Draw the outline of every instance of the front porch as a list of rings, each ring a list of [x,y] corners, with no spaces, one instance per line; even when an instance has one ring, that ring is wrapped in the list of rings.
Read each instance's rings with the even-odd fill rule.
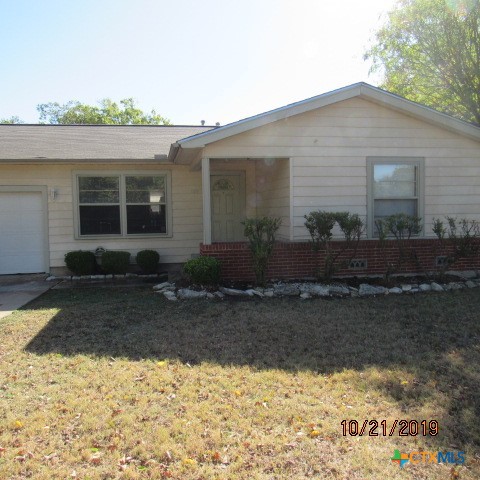
[[[277,235],[278,240],[285,241],[293,240],[293,234],[291,217],[292,213],[290,189],[290,160],[286,158],[202,158],[200,165],[202,177],[203,213],[203,245],[209,245],[213,243],[234,242],[241,242],[245,240],[242,223],[245,218],[250,217],[272,216],[281,218],[282,224]]]

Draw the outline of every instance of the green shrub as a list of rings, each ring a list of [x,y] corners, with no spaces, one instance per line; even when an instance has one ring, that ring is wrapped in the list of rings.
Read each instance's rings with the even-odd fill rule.
[[[352,214],[348,212],[338,212],[314,211],[309,214],[304,216],[305,220],[305,226],[311,235],[312,248],[315,252],[324,251],[323,266],[322,270],[318,269],[317,274],[318,279],[329,281],[335,273],[341,266],[338,259],[342,256],[344,252],[350,251],[350,255],[345,263],[346,267],[354,257],[356,253],[359,242],[364,231],[364,223],[358,214]],[[333,228],[337,224],[343,235],[345,241],[338,244],[339,248],[334,250],[332,245],[333,233]]]
[[[399,213],[388,216],[375,222],[377,227],[378,231],[388,236],[393,236],[397,241],[408,240],[413,236],[419,235],[422,230],[421,218],[403,213]]]
[[[185,263],[183,269],[185,274],[190,278],[193,283],[203,285],[215,285],[219,283],[220,279],[220,261],[214,257],[200,256],[190,260]]]
[[[89,251],[84,251],[81,250],[77,251],[72,251],[65,254],[65,263],[67,267],[70,271],[76,275],[92,275],[95,271],[96,265],[96,261],[94,253]]]
[[[145,274],[152,274],[157,273],[160,257],[157,251],[151,250],[143,250],[137,253],[136,260],[137,264]]]
[[[102,254],[101,259],[102,268],[105,274],[123,274],[127,273],[129,265],[130,257],[130,253],[123,251],[107,251]]]
[[[265,286],[266,280],[266,272],[269,260],[273,252],[276,233],[281,224],[281,218],[264,217],[262,218],[248,218],[242,223],[244,226],[244,235],[249,239],[249,247],[252,254],[253,264],[257,282],[260,286]]]
[[[459,220],[455,219],[457,218],[446,216],[447,225],[440,219],[433,218],[432,229],[438,239],[437,254],[440,253],[445,257],[445,262],[440,268],[440,275],[443,276],[452,265],[460,259],[472,257],[478,255],[480,248],[480,223],[475,220],[471,220],[463,218]]]
[[[382,254],[385,267],[384,277],[388,281],[391,274],[399,271],[402,265],[406,262],[412,262],[416,264],[419,269],[422,269],[415,247],[410,242],[411,237],[419,235],[422,230],[421,218],[403,213],[399,213],[375,220],[375,224],[378,234],[380,247]],[[388,261],[389,254],[388,252],[389,242],[394,240],[397,248],[397,260],[394,262]]]

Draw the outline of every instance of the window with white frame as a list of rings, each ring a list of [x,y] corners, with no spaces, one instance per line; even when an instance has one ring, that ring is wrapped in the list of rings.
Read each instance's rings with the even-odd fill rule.
[[[167,190],[168,178],[167,174],[101,174],[97,173],[89,174],[78,173],[76,177],[77,183],[77,191],[78,237],[111,235],[116,236],[141,235],[167,235],[169,231],[167,206]]]
[[[394,214],[402,213],[419,217],[423,217],[423,180],[424,162],[422,158],[407,158],[403,157],[391,158],[379,158],[371,157],[367,159],[368,179],[368,201],[369,217],[368,228],[370,237],[377,236],[375,221]]]

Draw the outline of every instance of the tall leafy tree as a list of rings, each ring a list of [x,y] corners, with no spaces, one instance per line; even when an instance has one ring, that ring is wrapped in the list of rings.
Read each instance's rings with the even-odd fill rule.
[[[153,110],[146,113],[137,107],[133,98],[122,99],[118,104],[107,97],[99,102],[98,106],[87,105],[76,101],[71,101],[63,105],[56,102],[37,105],[40,123],[57,124],[103,124],[132,125],[150,124],[151,125],[169,125],[170,121],[158,114]]]
[[[377,31],[375,44],[365,53],[365,58],[373,61],[372,71],[383,71],[384,75],[383,88],[415,101],[470,122],[480,123],[480,0],[398,0],[394,8],[388,15],[387,22]]]

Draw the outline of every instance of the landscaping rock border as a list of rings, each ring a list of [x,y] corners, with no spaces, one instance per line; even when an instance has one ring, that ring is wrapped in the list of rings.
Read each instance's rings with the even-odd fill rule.
[[[257,288],[239,289],[223,287],[212,293],[205,289],[197,290],[190,288],[176,288],[174,283],[164,282],[153,287],[154,291],[163,295],[167,300],[208,298],[213,299],[223,299],[227,297],[246,298],[266,298],[297,297],[303,300],[314,298],[335,298],[384,296],[389,294],[400,295],[410,295],[424,293],[439,292],[480,287],[480,278],[469,278],[471,279],[441,284],[435,282],[416,284],[417,283],[408,284],[404,283],[399,286],[388,288],[382,286],[365,283],[360,284],[359,289],[340,283],[324,284],[318,283],[296,282],[289,283],[279,282],[273,284],[267,288]]]

